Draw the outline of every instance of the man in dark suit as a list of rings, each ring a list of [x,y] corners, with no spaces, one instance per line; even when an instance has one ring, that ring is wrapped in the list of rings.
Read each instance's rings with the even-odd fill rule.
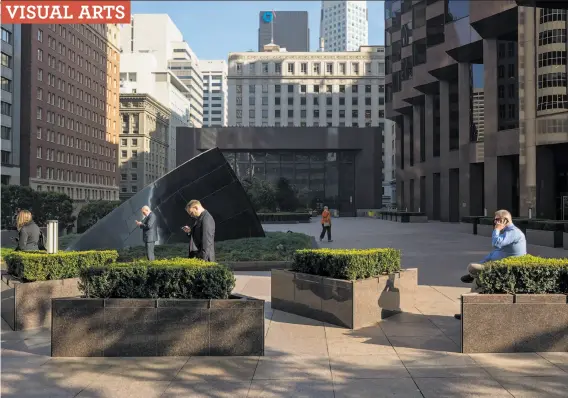
[[[191,200],[186,206],[187,213],[195,220],[192,227],[187,226],[181,227],[190,237],[189,258],[195,257],[206,261],[215,262],[215,256],[214,242],[215,234],[215,221],[209,212],[205,210],[198,200]]]
[[[151,210],[148,206],[144,206],[141,210],[144,217],[142,221],[136,221],[136,223],[142,231],[143,237],[143,241],[145,244],[147,259],[151,261],[155,259],[154,253],[154,249],[155,243],[158,239],[156,219],[156,216]]]

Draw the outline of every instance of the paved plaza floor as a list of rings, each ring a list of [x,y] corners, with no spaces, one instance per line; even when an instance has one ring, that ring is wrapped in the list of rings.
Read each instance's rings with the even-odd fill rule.
[[[374,398],[389,397],[564,397],[568,396],[568,353],[478,354],[459,354],[460,324],[452,315],[459,311],[459,297],[468,287],[454,280],[463,274],[465,265],[484,256],[489,248],[489,239],[458,232],[458,227],[450,224],[400,224],[386,221],[359,218],[333,220],[333,243],[322,243],[333,247],[395,247],[403,250],[403,267],[418,267],[420,280],[419,299],[413,312],[401,314],[383,321],[378,325],[353,331],[270,309],[270,274],[259,272],[238,273],[235,292],[266,300],[266,351],[264,357],[172,357],[150,358],[51,358],[48,330],[13,332],[2,321],[2,397],[90,397],[94,398],[127,397],[260,397]],[[310,224],[282,225],[266,225],[267,230],[289,230],[318,235],[320,226],[315,222]],[[531,246],[529,252],[543,256],[563,257],[568,254],[565,250]]]

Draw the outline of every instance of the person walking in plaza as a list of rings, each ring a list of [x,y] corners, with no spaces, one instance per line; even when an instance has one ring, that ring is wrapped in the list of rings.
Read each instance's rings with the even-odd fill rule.
[[[192,227],[186,226],[182,227],[183,231],[190,237],[189,256],[191,258],[199,258],[206,261],[215,262],[215,250],[214,246],[215,232],[215,222],[212,216],[202,205],[199,200],[191,200],[186,206],[186,211],[194,220]]]
[[[18,234],[17,242],[18,244],[15,250],[20,251],[38,251],[43,244],[40,242],[42,235],[41,230],[33,220],[31,212],[27,210],[21,210],[16,217],[16,227]]]
[[[526,241],[524,233],[517,227],[513,224],[512,217],[509,211],[505,210],[498,210],[494,216],[494,229],[492,235],[492,246],[494,249],[479,263],[470,263],[467,268],[467,274],[461,277],[462,283],[473,283],[472,292],[476,292],[479,288],[476,282],[476,278],[484,268],[484,264],[491,261],[496,261],[507,257],[522,256],[527,254]],[[461,314],[456,314],[455,319],[461,319]]]
[[[323,239],[327,231],[328,242],[332,242],[331,233],[331,214],[328,208],[328,206],[324,206],[324,209],[322,213],[321,223],[322,225],[322,231],[320,235],[320,242],[324,240]]]
[[[155,243],[158,239],[157,228],[157,223],[156,216],[151,210],[148,206],[143,206],[141,210],[144,217],[142,221],[136,221],[136,223],[141,230],[142,228],[142,233],[143,241],[145,245],[146,252],[146,256],[149,261],[155,260],[155,256],[154,251]]]

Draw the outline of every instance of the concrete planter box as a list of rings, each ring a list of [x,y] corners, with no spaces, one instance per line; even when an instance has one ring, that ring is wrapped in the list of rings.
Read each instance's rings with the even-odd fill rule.
[[[12,329],[16,331],[49,326],[51,323],[51,302],[52,298],[73,297],[81,296],[78,286],[79,278],[74,278],[59,280],[43,281],[23,283],[19,280],[7,274],[2,274],[1,289],[2,302],[1,305],[1,316]]]
[[[233,356],[264,355],[264,300],[250,299],[204,300],[148,299],[100,299],[79,298],[75,299],[53,299],[51,344],[53,357],[130,357],[153,356]]]
[[[488,225],[478,224],[477,229],[477,235],[485,237],[492,237],[492,235],[494,228],[492,225]]]
[[[523,352],[568,352],[568,310],[567,295],[558,294],[541,295],[523,294],[519,295],[501,294],[481,294],[472,293],[462,295],[461,301],[462,311],[462,353],[500,353]]]
[[[568,234],[567,232],[563,232],[563,248],[566,250],[568,250]]]
[[[552,247],[554,248],[563,247],[563,231],[550,231],[542,230],[526,229],[526,235],[527,243],[536,245]]]
[[[377,215],[377,218],[384,220],[399,222],[404,223],[428,223],[427,215],[420,213],[406,213],[402,212],[400,213],[382,213]]]
[[[341,280],[284,270],[272,270],[271,285],[271,302],[272,308],[352,329],[356,329],[375,324],[382,319],[397,313],[414,309],[417,290],[417,269],[407,269],[397,273],[363,280],[351,281]]]
[[[400,222],[405,223],[427,223],[428,221],[427,216],[423,215],[424,216],[405,216],[403,215],[399,217],[401,218]]]

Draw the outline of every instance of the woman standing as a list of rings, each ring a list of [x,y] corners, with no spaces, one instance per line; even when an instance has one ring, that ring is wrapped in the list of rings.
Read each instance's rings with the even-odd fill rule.
[[[331,235],[331,214],[328,209],[328,206],[325,206],[323,211],[322,214],[321,225],[322,223],[322,231],[320,235],[320,242],[324,240],[323,239],[327,231],[328,242],[332,242]]]
[[[27,210],[23,210],[18,213],[17,218],[16,225],[18,233],[18,245],[16,250],[25,251],[35,251],[39,250],[39,243],[41,232],[39,228],[32,219],[32,214]]]

